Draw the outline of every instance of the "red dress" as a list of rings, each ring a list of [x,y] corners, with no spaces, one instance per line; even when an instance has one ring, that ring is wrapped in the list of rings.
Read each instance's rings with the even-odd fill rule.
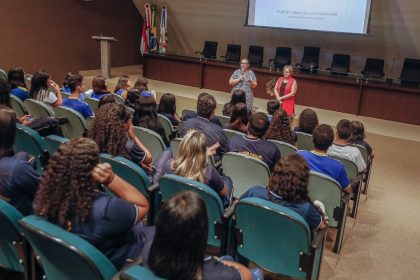
[[[291,93],[293,84],[295,83],[295,79],[291,77],[288,78],[288,81],[284,90],[284,94],[282,96],[281,90],[281,86],[283,82],[284,78],[285,77],[282,77],[278,79],[277,87],[277,91],[280,97],[287,95]],[[294,113],[295,101],[295,97],[293,96],[286,99],[282,100],[282,103],[281,108],[285,111],[287,112],[288,116],[292,116]]]

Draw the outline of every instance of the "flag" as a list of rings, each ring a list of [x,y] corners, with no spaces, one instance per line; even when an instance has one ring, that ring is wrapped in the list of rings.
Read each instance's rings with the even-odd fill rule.
[[[140,49],[142,54],[147,53],[148,51],[148,44],[149,40],[147,32],[146,19],[145,20],[143,24],[142,32],[141,37],[141,44]]]

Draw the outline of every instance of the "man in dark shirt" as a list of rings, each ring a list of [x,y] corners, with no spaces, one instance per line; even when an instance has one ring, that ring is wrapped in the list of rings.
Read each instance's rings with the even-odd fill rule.
[[[186,121],[180,133],[180,137],[183,137],[189,130],[193,129],[201,132],[205,134],[207,139],[208,145],[209,147],[215,145],[213,144],[219,143],[220,145],[215,156],[216,160],[220,159],[223,154],[226,151],[228,142],[227,138],[223,132],[222,127],[212,122],[210,119],[214,116],[216,107],[216,102],[213,96],[209,94],[200,94],[200,95],[197,101],[197,111],[198,117],[190,119]]]
[[[195,118],[198,116],[197,112],[194,112],[192,111],[187,113],[183,116],[182,121],[184,122],[190,119]],[[224,127],[223,126],[218,117],[214,115],[210,118],[210,121],[220,126],[220,127]],[[207,95],[209,95],[208,93],[202,92],[204,93],[200,93],[197,100]]]
[[[253,157],[263,161],[269,166],[270,170],[272,170],[279,159],[280,159],[281,155],[279,150],[275,144],[271,142],[264,139],[263,138],[269,126],[269,121],[267,116],[263,113],[256,113],[252,115],[248,124],[248,135],[244,136],[240,135],[235,136],[230,140],[228,150],[230,152],[237,152],[245,154]]]

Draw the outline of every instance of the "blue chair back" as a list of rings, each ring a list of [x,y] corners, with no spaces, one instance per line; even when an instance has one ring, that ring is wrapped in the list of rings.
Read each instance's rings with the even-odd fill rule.
[[[111,279],[117,272],[113,264],[97,249],[87,241],[37,216],[32,215],[24,218],[19,221],[20,226],[22,231],[36,253],[39,257],[45,272],[47,279],[58,279],[62,280],[81,279]]]

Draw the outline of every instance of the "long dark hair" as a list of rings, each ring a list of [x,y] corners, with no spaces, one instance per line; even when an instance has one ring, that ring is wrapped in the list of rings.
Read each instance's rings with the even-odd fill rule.
[[[10,108],[5,106],[0,105],[0,158],[7,156],[11,156],[14,154],[13,147],[16,131],[16,115],[14,111]]]
[[[46,98],[47,98],[48,93],[47,88],[48,90],[48,81],[50,77],[50,75],[47,71],[40,70],[33,75],[31,82],[30,97],[34,99],[42,101]]]
[[[229,129],[231,129],[241,131],[245,133],[246,132],[241,130],[246,130],[249,120],[249,114],[247,109],[247,105],[244,103],[237,103],[233,108],[230,121],[229,124]]]
[[[363,123],[362,123],[358,121],[351,121],[352,129],[352,133],[349,139],[348,138],[348,143],[358,144],[363,141],[364,141],[366,137]]]
[[[92,81],[92,89],[94,93],[109,93],[108,89],[107,91],[106,78],[102,76],[96,76]]]
[[[136,105],[135,105],[137,101],[140,97],[140,91],[134,87],[127,92],[127,98],[125,102],[125,105],[133,109],[134,109]]]
[[[128,138],[128,128],[127,124],[131,117],[131,113],[121,104],[109,103],[100,107],[95,113],[95,117],[88,130],[88,137],[94,140],[97,144],[101,153],[108,153],[115,156],[120,156],[129,157],[125,146]]]
[[[233,91],[230,102],[225,105],[223,109],[223,114],[227,116],[230,116],[235,105],[239,103],[245,103],[246,105],[246,95],[244,91],[239,89],[238,89],[234,91]]]
[[[300,114],[299,119],[299,125],[300,131],[305,133],[312,134],[314,129],[319,125],[318,117],[315,111],[309,108],[305,108]]]
[[[167,279],[178,280],[194,280],[203,278],[203,266],[206,248],[207,247],[208,223],[207,210],[204,201],[195,192],[181,192],[171,198],[161,207],[156,224],[156,234],[150,250],[148,262],[150,267],[156,275]]]
[[[25,77],[24,69],[21,67],[13,67],[15,68],[11,68],[8,73],[8,80],[12,88],[13,89],[17,87],[22,87],[26,88]]]
[[[175,95],[174,95],[170,93],[166,93],[162,95],[162,96],[159,103],[158,110],[157,108],[158,113],[163,114],[167,114],[174,115],[176,111],[176,100]]]
[[[4,105],[8,107],[12,107],[11,106],[10,87],[8,82],[2,79],[0,79],[0,105]]]
[[[99,150],[96,144],[93,140],[85,138],[78,138],[62,144],[50,159],[41,182],[40,187],[36,195],[34,202],[36,214],[45,218],[49,221],[62,227],[70,231],[72,227],[72,223],[83,224],[89,217],[94,199],[97,195],[96,188],[96,184],[92,175],[92,170],[99,162]]]
[[[290,126],[290,122],[286,111],[279,109],[274,114],[271,122],[266,134],[266,139],[271,139],[280,141],[295,145],[296,140],[297,140],[295,135]]]
[[[286,201],[295,203],[308,202],[312,202],[308,194],[308,187],[310,171],[307,162],[302,156],[295,154],[291,154],[279,160],[275,166],[270,178],[269,185],[269,190],[277,195],[281,196]],[[275,198],[269,191],[269,200],[275,200]]]
[[[155,100],[153,96],[146,96],[140,95],[139,99],[135,102],[135,111],[133,117],[133,125],[138,126],[144,127],[150,129],[154,131],[158,131],[162,127],[158,119],[157,112],[157,105]]]

